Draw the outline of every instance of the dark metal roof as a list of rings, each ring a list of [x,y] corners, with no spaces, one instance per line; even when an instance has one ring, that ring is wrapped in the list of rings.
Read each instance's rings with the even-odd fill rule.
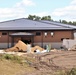
[[[73,27],[65,26],[58,24],[51,23],[47,23],[39,21],[30,20],[25,18],[20,18],[22,19],[17,19],[3,22],[0,22],[0,30],[73,30],[74,28]]]
[[[39,21],[45,23],[49,24],[53,24],[59,26],[70,28],[76,29],[76,26],[68,24],[64,24],[59,22],[53,21],[43,20]]]
[[[32,33],[20,32],[16,33],[13,33],[9,35],[11,36],[34,36],[34,34]]]

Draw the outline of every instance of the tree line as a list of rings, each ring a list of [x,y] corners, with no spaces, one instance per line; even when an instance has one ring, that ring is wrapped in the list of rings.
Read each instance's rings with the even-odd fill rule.
[[[49,16],[44,16],[42,17],[34,15],[30,15],[29,14],[28,19],[35,20],[47,20],[51,21],[51,19],[52,21],[51,16],[47,15]]]
[[[74,22],[70,21],[69,22],[65,20],[59,20],[60,23],[68,24],[72,25],[76,25],[76,21],[72,21]]]
[[[51,17],[50,15],[41,17],[39,16],[34,15],[30,15],[29,14],[28,19],[35,20],[43,20],[54,21]],[[69,22],[65,20],[58,20],[60,21],[56,21],[58,22],[66,24],[76,25],[76,21],[72,21],[74,22],[70,21]]]

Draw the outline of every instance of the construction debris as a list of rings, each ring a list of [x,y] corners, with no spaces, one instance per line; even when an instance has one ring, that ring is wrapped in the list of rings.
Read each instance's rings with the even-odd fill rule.
[[[53,52],[57,52],[59,50],[55,49],[50,50]]]
[[[14,47],[10,48],[9,48],[4,51],[7,52],[14,52],[12,51],[17,52],[18,50],[18,49]]]
[[[0,54],[2,54],[6,52],[4,50],[0,50]]]
[[[32,47],[31,50],[33,52],[40,52],[44,50],[44,49],[39,46],[34,46],[36,47]]]
[[[31,53],[40,52],[44,50],[44,49],[39,46],[31,47],[31,45],[29,44],[26,45],[25,43],[19,40],[19,41],[14,47],[6,49],[5,51],[8,52],[24,52]]]
[[[14,52],[24,51],[23,52],[27,51],[27,45],[21,41],[19,39],[19,41],[14,47],[4,50],[7,52],[11,51],[11,52],[15,51]]]
[[[24,53],[46,53],[46,52],[50,52],[51,51],[52,52],[53,51],[53,52],[57,52],[58,50],[57,49],[52,49],[49,47],[49,45],[46,45],[46,49],[43,48],[39,46],[34,46],[34,47],[31,47],[31,44],[27,44],[27,45],[23,42],[19,40],[19,42],[13,47],[12,48],[9,48],[5,50],[6,52],[16,52],[17,53],[17,52],[24,52]],[[76,44],[73,50],[76,50]],[[18,53],[19,55],[23,55],[21,53],[20,54]],[[72,49],[71,49],[72,50]],[[59,50],[60,51],[60,50]]]
[[[65,49],[67,49],[72,48],[75,44],[76,46],[76,40],[74,39],[63,39],[62,47]]]
[[[76,51],[76,45],[72,46],[72,48],[67,49],[70,51]]]

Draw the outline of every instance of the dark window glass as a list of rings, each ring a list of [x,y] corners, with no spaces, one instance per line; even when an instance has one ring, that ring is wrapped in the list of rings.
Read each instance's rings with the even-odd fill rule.
[[[68,38],[61,38],[61,41],[63,41],[63,39],[70,39]]]
[[[61,38],[61,40],[62,42],[64,38]]]
[[[36,35],[39,36],[42,34],[40,32],[36,32]]]
[[[7,33],[3,32],[2,35],[7,35]]]
[[[68,39],[70,38],[65,38]]]

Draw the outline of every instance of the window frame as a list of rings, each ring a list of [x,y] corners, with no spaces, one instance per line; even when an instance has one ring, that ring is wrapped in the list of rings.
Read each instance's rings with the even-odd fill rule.
[[[2,32],[3,37],[4,36],[7,35],[7,32]]]
[[[36,36],[41,36],[41,32],[36,32]]]

